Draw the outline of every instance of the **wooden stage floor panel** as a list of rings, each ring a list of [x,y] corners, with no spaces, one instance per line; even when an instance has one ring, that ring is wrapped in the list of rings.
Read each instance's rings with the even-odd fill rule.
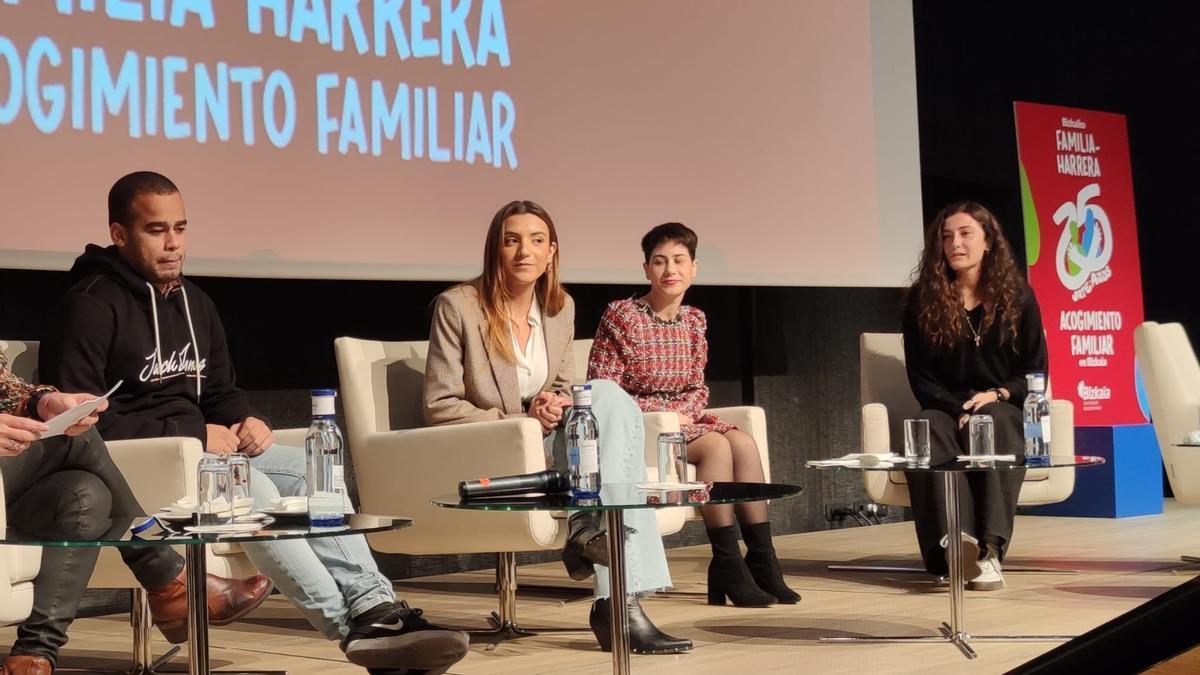
[[[657,596],[643,601],[648,614],[665,632],[692,639],[697,647],[686,655],[632,657],[636,673],[1001,673],[1055,647],[1055,643],[974,643],[980,659],[968,662],[953,645],[820,644],[819,636],[934,634],[950,612],[947,591],[920,574],[827,572],[827,562],[918,565],[911,522],[781,536],[775,542],[791,586],[803,595],[801,604],[760,609],[708,606],[700,595]],[[1076,575],[1006,574],[1007,589],[993,593],[966,592],[965,617],[968,631],[978,634],[1075,634],[1084,632],[1191,578],[1195,572],[1174,572],[1180,554],[1200,554],[1200,509],[1168,503],[1165,514],[1121,520],[1019,516],[1007,565],[1031,565],[1079,570]],[[297,675],[366,672],[345,662],[336,643],[323,640],[286,601],[276,595],[243,622],[211,630],[212,668],[281,669]],[[600,652],[590,633],[541,635],[507,643],[489,653],[480,645],[450,671],[459,675],[610,672],[610,655]],[[486,614],[496,608],[491,571],[401,581],[398,592],[433,622],[484,627]],[[518,621],[528,625],[586,627],[589,604],[577,591],[591,586],[570,581],[558,563],[519,568],[518,582],[564,587],[566,594],[524,589],[518,595]],[[121,616],[76,621],[59,667],[105,669],[125,666],[131,646],[128,618]],[[668,550],[676,590],[702,592],[709,555],[707,546]],[[15,628],[0,628],[0,645],[12,644]],[[155,641],[156,654],[166,647],[161,639]],[[184,657],[176,657],[172,665],[184,667]]]

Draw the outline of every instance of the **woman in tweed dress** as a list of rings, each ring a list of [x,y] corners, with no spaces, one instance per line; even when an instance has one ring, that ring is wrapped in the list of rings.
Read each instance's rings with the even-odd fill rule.
[[[588,379],[611,379],[633,396],[643,411],[676,412],[688,445],[688,460],[697,465],[697,477],[702,480],[719,481],[763,482],[764,474],[755,440],[748,434],[704,411],[710,398],[703,374],[707,360],[706,319],[702,310],[681,304],[699,268],[694,258],[698,239],[691,229],[679,223],[666,223],[651,230],[642,240],[645,276],[652,286],[644,296],[612,302],[601,318],[589,360]],[[709,604],[724,604],[726,596],[738,606],[763,606],[778,603],[795,604],[801,597],[786,586],[773,546],[765,501],[736,505],[710,505],[701,508],[714,556],[708,568]],[[735,514],[749,551],[742,559],[734,525]]]

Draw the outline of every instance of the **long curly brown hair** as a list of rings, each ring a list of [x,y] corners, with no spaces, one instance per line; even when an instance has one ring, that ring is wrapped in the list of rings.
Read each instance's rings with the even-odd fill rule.
[[[981,273],[975,292],[984,309],[978,332],[982,336],[997,322],[1005,328],[1001,333],[1001,345],[1011,341],[1015,346],[1019,328],[1022,295],[1027,284],[1014,261],[1011,249],[995,216],[983,206],[973,201],[961,201],[944,207],[926,229],[924,251],[915,273],[916,280],[908,292],[908,302],[914,303],[920,331],[934,349],[948,348],[970,333],[959,287],[954,273],[943,252],[943,227],[950,217],[962,213],[976,220],[983,228],[987,249],[981,262]]]

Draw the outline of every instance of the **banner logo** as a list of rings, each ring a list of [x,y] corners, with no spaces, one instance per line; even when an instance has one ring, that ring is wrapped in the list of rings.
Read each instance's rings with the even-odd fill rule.
[[[1053,214],[1053,221],[1062,228],[1056,253],[1056,265],[1058,276],[1063,285],[1072,292],[1072,299],[1078,301],[1090,294],[1095,287],[1111,278],[1112,273],[1109,264],[1113,254],[1113,238],[1111,225],[1104,209],[1097,204],[1088,202],[1100,195],[1099,183],[1090,183],[1079,190],[1075,202],[1064,202]]]
[[[1083,380],[1079,380],[1077,387],[1077,394],[1081,400],[1086,401],[1109,400],[1112,396],[1112,392],[1110,388],[1106,386],[1094,386],[1086,384]]]

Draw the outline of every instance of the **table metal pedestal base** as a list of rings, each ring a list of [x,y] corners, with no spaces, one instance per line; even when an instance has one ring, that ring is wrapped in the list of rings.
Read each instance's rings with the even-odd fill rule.
[[[821,637],[820,642],[841,643],[917,643],[952,644],[958,647],[968,659],[976,659],[977,655],[970,643],[975,642],[1055,642],[1069,640],[1076,636],[1060,635],[972,635],[960,632],[955,633],[947,622],[943,622],[940,628],[941,635],[931,636],[891,636]]]
[[[1197,571],[1200,567],[1200,557],[1187,555],[1184,555],[1180,558],[1183,565],[1173,568],[1171,573],[1188,573]]]
[[[466,629],[473,642],[487,642],[486,651],[493,651],[505,641],[534,636],[543,633],[575,633],[590,632],[590,628],[562,627],[522,627],[516,620],[516,606],[517,588],[515,552],[502,552],[497,554],[497,588],[499,599],[499,611],[491,613],[488,619],[492,629]]]
[[[950,621],[941,623],[941,635],[929,636],[897,636],[893,637],[879,636],[819,637],[820,642],[841,643],[869,643],[892,642],[948,643],[958,647],[968,659],[976,659],[977,655],[969,642],[1040,642],[1069,640],[1076,636],[1060,635],[1012,635],[978,636],[969,634],[965,629],[963,606],[964,602],[964,581],[962,577],[962,536],[958,503],[958,489],[957,472],[946,471],[941,473],[945,492],[947,529],[949,538],[946,551],[949,570],[949,590],[951,609]]]

